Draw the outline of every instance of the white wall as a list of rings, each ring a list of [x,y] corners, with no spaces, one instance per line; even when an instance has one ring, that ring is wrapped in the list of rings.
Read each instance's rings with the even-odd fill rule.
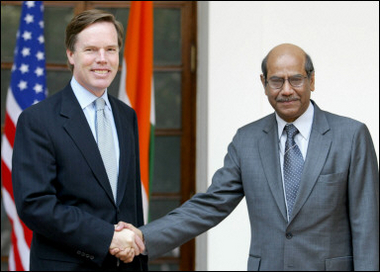
[[[279,2],[199,1],[198,6],[198,43],[197,130],[197,191],[204,191],[208,186],[215,171],[222,166],[227,147],[236,131],[239,127],[273,112],[265,95],[259,79],[261,62],[270,49],[279,44],[285,42],[297,44],[308,53],[313,60],[316,72],[316,90],[311,96],[322,109],[354,118],[367,124],[372,135],[377,154],[379,156],[379,2]],[[244,199],[236,210],[219,225],[197,239],[197,270],[246,270],[250,237],[250,227]]]

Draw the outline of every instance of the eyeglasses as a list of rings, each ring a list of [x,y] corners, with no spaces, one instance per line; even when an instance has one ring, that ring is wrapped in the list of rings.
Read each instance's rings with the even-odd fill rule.
[[[266,81],[272,89],[281,89],[284,83],[287,79],[291,86],[295,87],[299,87],[303,86],[304,82],[304,79],[308,77],[307,76],[297,75],[293,76],[292,76],[286,79],[279,77],[272,77]]]

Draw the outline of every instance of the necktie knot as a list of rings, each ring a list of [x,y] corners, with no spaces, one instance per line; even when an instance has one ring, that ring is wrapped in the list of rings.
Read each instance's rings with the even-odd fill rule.
[[[297,128],[292,124],[290,124],[285,126],[285,130],[287,134],[287,138],[290,139],[294,139],[295,135],[299,132]]]
[[[96,99],[95,104],[97,112],[99,110],[104,110],[105,106],[105,100],[103,98],[100,98]]]

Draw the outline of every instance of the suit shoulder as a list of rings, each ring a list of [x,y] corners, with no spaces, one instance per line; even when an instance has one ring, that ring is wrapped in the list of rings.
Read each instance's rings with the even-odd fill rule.
[[[324,111],[319,115],[323,118],[317,118],[320,120],[326,119],[327,126],[320,125],[316,126],[313,123],[313,130],[314,128],[321,133],[325,133],[330,135],[336,139],[340,139],[342,142],[344,138],[349,141],[353,141],[356,139],[363,139],[363,138],[367,139],[366,142],[372,142],[371,134],[366,124],[352,118]],[[320,124],[322,123],[316,122]]]
[[[325,111],[324,112],[324,113],[329,124],[332,129],[339,129],[356,130],[363,127],[367,127],[364,123],[350,117],[340,115]]]
[[[127,113],[130,114],[134,115],[136,114],[134,109],[122,101],[115,97],[111,95],[109,95],[109,98],[111,102],[113,107],[117,107],[117,109]]]
[[[238,129],[238,133],[242,133],[249,132],[251,133],[257,131],[261,131],[271,125],[275,119],[275,115],[276,114],[272,113],[257,120],[247,124],[243,126]]]
[[[50,111],[52,111],[55,109],[57,109],[62,97],[62,91],[60,91],[42,100],[37,103],[32,105],[25,109],[21,112],[20,117],[25,116],[41,116],[41,117],[45,116],[49,116]]]

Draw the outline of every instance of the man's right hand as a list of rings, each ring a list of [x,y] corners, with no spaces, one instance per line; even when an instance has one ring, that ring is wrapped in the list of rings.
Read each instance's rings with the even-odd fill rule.
[[[132,262],[134,257],[145,251],[145,245],[144,245],[142,232],[131,224],[129,224],[121,221],[115,226],[115,230],[114,237],[111,244],[109,252],[113,255],[121,260],[126,263]]]
[[[133,261],[133,258],[141,253],[140,249],[136,242],[136,238],[138,240],[140,239],[134,232],[127,228],[114,232],[114,235],[110,246],[109,251],[112,255],[118,254],[120,256],[115,256],[119,258],[124,262],[128,263]]]

